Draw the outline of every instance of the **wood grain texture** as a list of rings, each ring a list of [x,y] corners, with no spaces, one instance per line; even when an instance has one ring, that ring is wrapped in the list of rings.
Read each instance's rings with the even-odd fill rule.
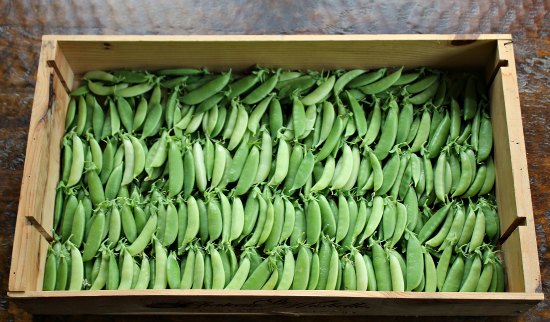
[[[522,1],[507,0],[501,1],[422,2],[417,4],[395,0],[377,1],[249,1],[241,0],[228,2],[212,1],[109,1],[17,1],[1,0],[0,5],[0,115],[0,276],[1,283],[0,321],[149,321],[148,317],[80,317],[30,316],[5,300],[11,257],[12,243],[21,182],[40,44],[42,34],[342,34],[365,33],[513,33],[519,87],[535,223],[544,293],[550,294],[550,183],[550,99],[548,95],[550,80],[550,3],[544,0]],[[550,319],[550,299],[518,318],[487,318],[486,321],[542,321]],[[314,317],[294,317],[286,316],[284,320],[315,321]],[[476,317],[445,319],[449,321],[480,321]],[[280,316],[262,317],[262,321],[280,321]],[[166,316],[155,320],[176,321],[182,318]],[[195,320],[206,321],[220,318],[196,316]],[[389,321],[416,320],[413,318],[384,318]],[[243,317],[224,317],[230,321],[242,321]],[[363,321],[365,318],[355,317],[349,321]],[[439,321],[435,318],[422,321]],[[334,321],[342,319],[335,316]]]

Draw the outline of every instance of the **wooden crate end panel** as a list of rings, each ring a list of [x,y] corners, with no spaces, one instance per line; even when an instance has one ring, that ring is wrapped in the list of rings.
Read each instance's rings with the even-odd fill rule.
[[[52,76],[51,69],[47,67],[47,60],[51,58],[54,52],[55,42],[45,39],[42,44],[29,129],[26,151],[26,157],[17,216],[12,255],[12,260],[10,269],[9,290],[16,291],[32,290],[36,284],[37,276],[37,256],[40,239],[40,235],[29,223],[25,216],[33,216],[40,223],[46,178],[43,174],[47,169],[49,161],[48,148],[48,132],[51,127],[52,114],[49,108],[50,103],[51,85]]]

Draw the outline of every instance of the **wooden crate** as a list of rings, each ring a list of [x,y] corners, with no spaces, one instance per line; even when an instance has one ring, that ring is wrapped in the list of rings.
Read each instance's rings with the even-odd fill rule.
[[[132,314],[185,313],[326,314],[425,315],[512,315],[522,313],[544,298],[542,294],[522,124],[511,35],[380,35],[308,36],[44,36],[41,50],[16,227],[8,294],[12,300],[30,312],[44,314],[72,314],[81,313],[104,314],[124,313]],[[497,180],[496,191],[502,231],[501,246],[506,269],[507,293],[422,293],[400,292],[312,291],[242,291],[178,290],[41,292],[44,265],[53,218],[55,187],[59,179],[60,147],[68,99],[68,91],[76,86],[81,75],[88,70],[101,69],[135,68],[154,69],[179,66],[194,67],[207,67],[211,70],[244,70],[256,65],[294,69],[327,69],[373,68],[388,66],[451,68],[483,71],[490,90],[490,100],[495,139],[494,150]]]

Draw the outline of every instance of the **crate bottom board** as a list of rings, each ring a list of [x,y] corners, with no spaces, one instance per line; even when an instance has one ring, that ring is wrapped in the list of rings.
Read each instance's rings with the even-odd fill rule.
[[[449,316],[518,315],[526,311],[545,297],[542,293],[432,293],[386,292],[320,291],[225,291],[203,290],[149,290],[133,291],[100,291],[8,292],[10,299],[24,309],[33,314],[193,314],[250,314],[301,315],[340,315]]]

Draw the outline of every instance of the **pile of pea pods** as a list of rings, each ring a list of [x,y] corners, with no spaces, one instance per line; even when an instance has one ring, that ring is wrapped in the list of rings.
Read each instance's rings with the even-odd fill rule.
[[[213,289],[248,290],[330,290],[444,292],[505,291],[504,269],[495,246],[500,234],[494,194],[495,168],[492,157],[493,136],[484,81],[476,74],[426,69],[390,69],[337,71],[287,71],[257,67],[244,75],[230,71],[215,74],[203,69],[168,69],[157,71],[90,71],[83,76],[81,86],[73,91],[67,109],[61,159],[60,180],[56,191],[53,230],[55,237],[45,261],[43,290]]]

